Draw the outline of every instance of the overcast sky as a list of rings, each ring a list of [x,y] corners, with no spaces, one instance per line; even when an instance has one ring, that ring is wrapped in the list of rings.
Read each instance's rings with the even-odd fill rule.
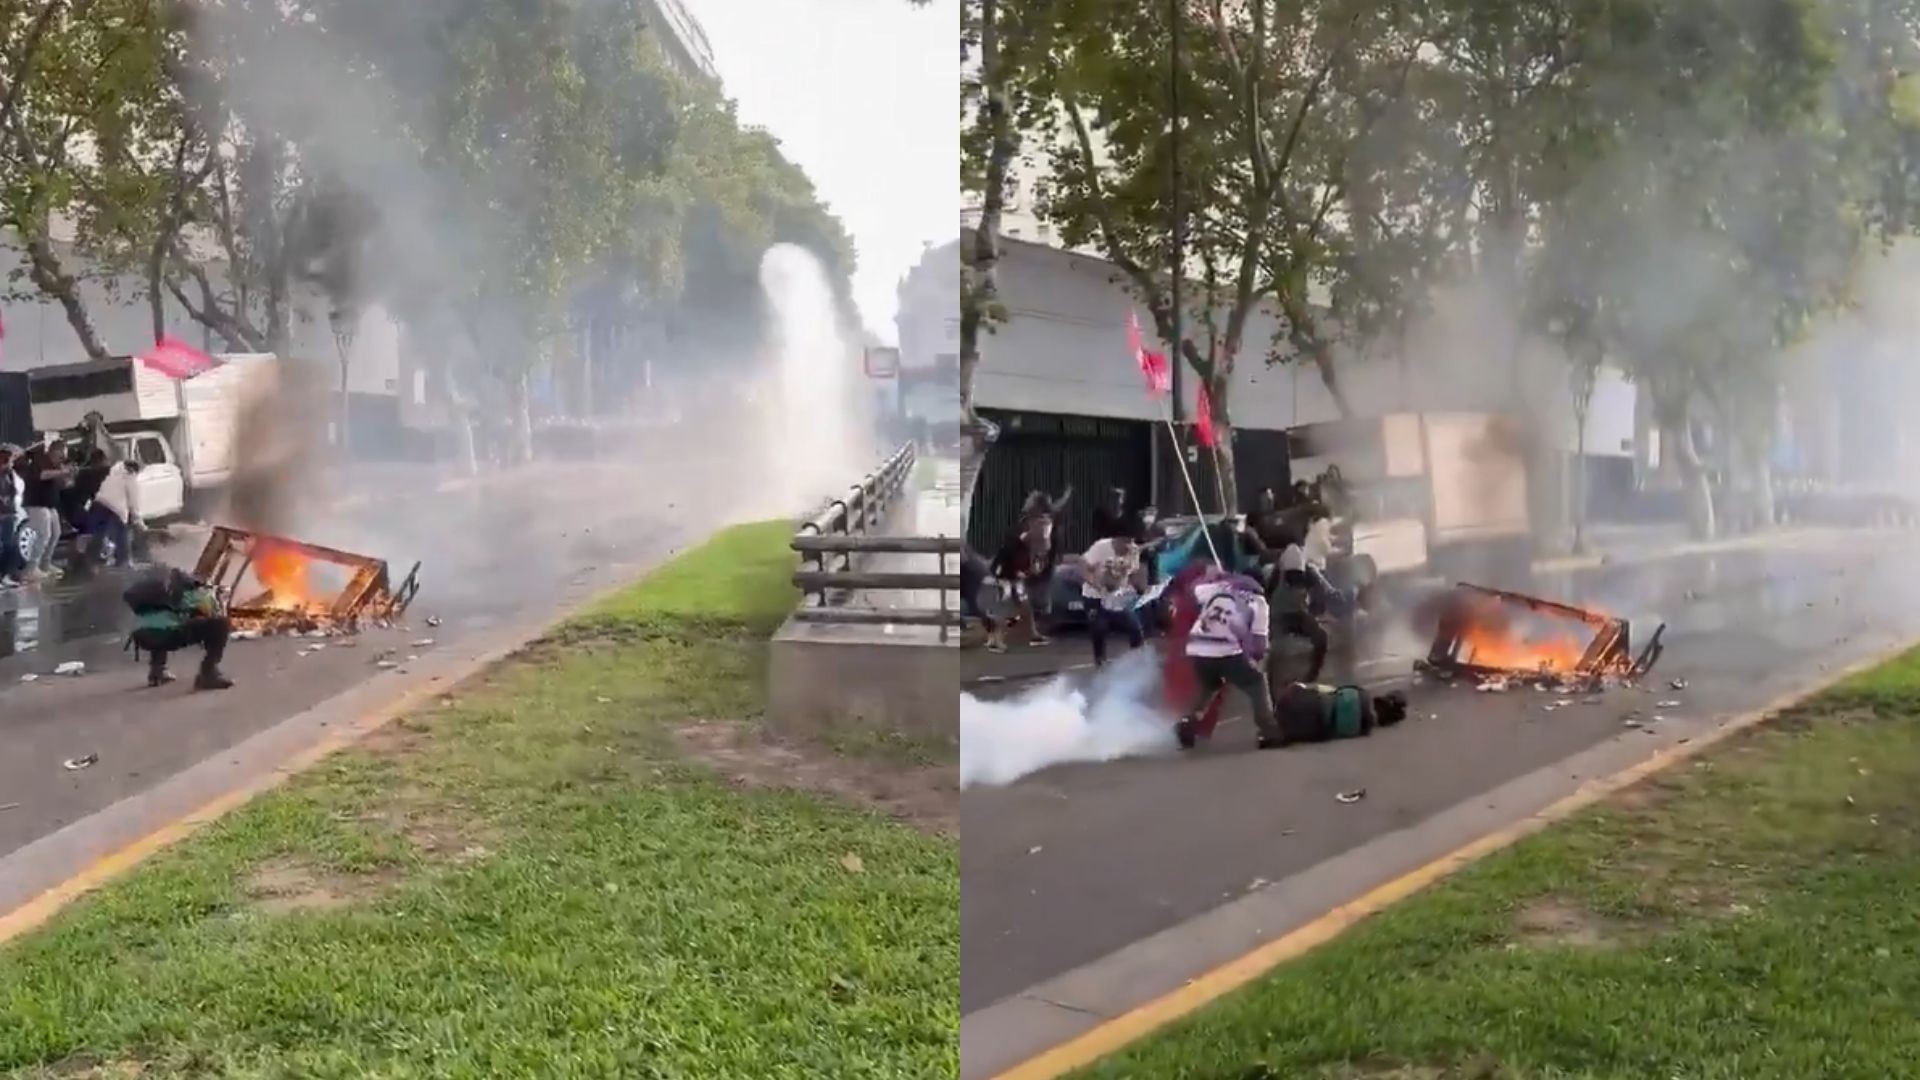
[[[682,0],[706,31],[729,96],[736,99],[743,122],[766,128],[779,138],[787,155],[807,172],[830,209],[840,217],[857,244],[859,265],[853,293],[869,329],[887,343],[895,341],[896,284],[918,259],[926,242],[943,242],[957,235],[959,206],[957,81],[959,0],[938,0],[919,8],[904,0]]]

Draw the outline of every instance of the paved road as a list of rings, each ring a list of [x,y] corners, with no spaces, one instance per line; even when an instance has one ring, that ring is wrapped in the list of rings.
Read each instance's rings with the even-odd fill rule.
[[[0,793],[0,822],[0,856],[134,794],[371,678],[397,678],[374,666],[379,653],[396,649],[396,659],[454,645],[488,627],[585,597],[589,588],[652,563],[725,518],[711,493],[735,490],[725,461],[681,460],[669,468],[582,468],[578,483],[507,484],[417,497],[401,505],[365,505],[292,530],[303,539],[386,558],[402,570],[421,559],[423,588],[406,629],[369,633],[356,645],[298,656],[302,642],[282,639],[235,643],[227,667],[239,687],[223,694],[195,694],[182,683],[156,691],[145,690],[141,668],[120,648],[130,616],[118,598],[125,578],[0,598]],[[191,533],[162,554],[171,561],[191,563],[200,541]],[[47,675],[56,664],[72,658],[86,661],[90,673],[76,680]],[[62,769],[65,758],[98,753],[100,763],[79,772]],[[437,629],[424,625],[429,614],[444,621]],[[411,643],[432,636],[430,648]]]
[[[1920,635],[1920,575],[1910,571],[1910,537],[1835,538],[1794,551],[1747,550],[1558,575],[1534,584],[1537,591],[1629,615],[1643,634],[1649,617],[1668,620],[1667,651],[1650,691],[1617,690],[1595,703],[1545,712],[1550,696],[1527,690],[1503,695],[1440,687],[1415,686],[1414,722],[1370,739],[1273,753],[1250,754],[1251,724],[1243,715],[1223,723],[1214,745],[1194,754],[1052,769],[1003,788],[969,788],[962,799],[962,1011],[967,1014],[1199,915],[1268,882],[1277,882],[1608,739],[1622,737],[1627,714],[1732,714],[1759,706],[1835,668]],[[1368,789],[1364,801],[1343,806],[1333,796],[1355,788]],[[974,686],[982,694],[1016,693],[1018,682]],[[1689,680],[1684,693],[1666,688],[1675,676]]]

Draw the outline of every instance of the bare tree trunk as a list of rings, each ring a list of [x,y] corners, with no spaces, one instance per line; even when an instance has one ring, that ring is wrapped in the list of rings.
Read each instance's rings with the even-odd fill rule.
[[[109,359],[111,354],[100,338],[78,289],[78,281],[65,271],[60,259],[43,231],[32,233],[20,228],[28,256],[28,273],[36,288],[59,304],[89,358],[95,360]]]
[[[1681,473],[1686,494],[1689,531],[1695,540],[1713,540],[1717,533],[1717,524],[1710,480],[1694,439],[1691,425],[1683,414],[1669,434],[1676,463]]]
[[[510,392],[511,428],[513,441],[509,449],[510,464],[521,465],[533,460],[531,413],[530,373],[523,369],[511,378],[509,386]]]
[[[998,240],[1009,164],[1016,148],[1006,101],[1005,73],[1001,64],[997,0],[981,0],[981,57],[982,105],[979,122],[989,134],[989,150],[985,173],[981,215],[969,251],[964,251],[960,331],[959,382],[962,445],[961,482],[962,531],[968,528],[975,485],[996,431],[975,409],[974,380],[980,360],[980,336],[997,303]]]

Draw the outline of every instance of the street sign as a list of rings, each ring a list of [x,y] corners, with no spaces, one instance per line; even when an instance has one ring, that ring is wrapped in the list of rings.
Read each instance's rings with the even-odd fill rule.
[[[900,371],[901,362],[899,349],[891,347],[867,347],[864,352],[864,364],[866,375],[873,379],[891,379],[897,377]]]

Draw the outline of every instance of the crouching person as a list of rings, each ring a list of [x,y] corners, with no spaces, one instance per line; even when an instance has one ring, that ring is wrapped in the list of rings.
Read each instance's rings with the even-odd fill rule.
[[[219,669],[230,634],[230,624],[213,589],[175,568],[143,579],[129,588],[122,596],[136,614],[136,625],[128,640],[137,653],[144,650],[149,656],[148,686],[158,687],[174,681],[166,662],[172,652],[199,645],[204,654],[193,686],[199,690],[224,690],[234,685]]]
[[[1407,714],[1406,696],[1397,691],[1370,697],[1358,686],[1331,687],[1294,682],[1279,689],[1275,696],[1274,711],[1279,728],[1281,745],[1315,743],[1368,736],[1377,728],[1391,727],[1401,722]]]

